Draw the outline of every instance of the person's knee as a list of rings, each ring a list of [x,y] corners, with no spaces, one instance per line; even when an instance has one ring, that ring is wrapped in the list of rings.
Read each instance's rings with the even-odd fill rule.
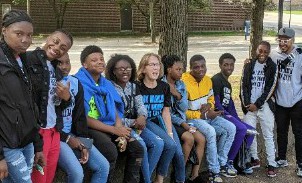
[[[185,132],[181,137],[181,139],[185,145],[186,144],[188,146],[192,147],[194,144],[194,139],[193,135],[189,132]]]
[[[167,138],[164,142],[164,150],[166,150],[175,151],[177,147],[177,146],[175,142],[175,141],[170,138],[168,140]]]
[[[205,146],[206,142],[206,140],[205,136],[201,133],[199,133],[196,137],[197,138],[194,138],[195,141],[198,147],[199,144],[201,146]]]

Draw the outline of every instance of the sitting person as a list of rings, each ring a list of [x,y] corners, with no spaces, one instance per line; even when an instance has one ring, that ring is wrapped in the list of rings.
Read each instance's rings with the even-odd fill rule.
[[[84,95],[83,88],[81,84],[78,79],[72,76],[68,75],[71,69],[70,59],[68,53],[67,53],[57,60],[59,60],[58,68],[60,68],[64,76],[64,82],[70,82],[71,103],[63,112],[63,128],[60,134],[60,151],[58,163],[59,167],[67,174],[67,183],[82,183],[84,175],[83,170],[81,164],[87,164],[93,173],[91,179],[91,183],[106,183],[109,171],[109,164],[106,158],[98,151],[94,145],[92,145],[89,150],[79,137],[87,138],[88,136],[87,120],[86,119],[84,105]],[[79,153],[80,157],[76,156],[75,152]]]
[[[121,152],[126,151],[127,155],[127,162],[125,166],[124,177],[124,182],[135,183],[140,181],[140,176],[139,171],[141,167],[141,163],[144,153],[143,148],[138,141],[134,139],[130,139],[131,128],[123,126],[121,119],[123,116],[124,110],[124,106],[121,98],[115,89],[112,83],[101,75],[105,68],[105,64],[103,56],[103,51],[97,46],[92,45],[84,48],[81,54],[81,60],[82,66],[75,75],[80,81],[83,86],[84,92],[84,104],[90,135],[94,140],[94,144],[97,148],[106,158],[110,164],[110,170],[108,182],[112,182],[112,172],[114,169],[119,149]],[[117,148],[115,143],[117,143],[118,149]]]
[[[134,82],[136,75],[136,66],[134,60],[127,55],[122,55],[116,54],[111,57],[108,62],[106,68],[106,73],[105,71],[106,78],[112,81],[117,91],[122,98],[125,106],[125,111],[124,116],[122,120],[124,126],[132,128],[131,137],[139,141],[144,148],[144,157],[142,163],[142,171],[143,179],[145,183],[151,183],[151,176],[158,162],[163,149],[164,144],[163,140],[152,132],[147,128],[145,128],[146,124],[147,111],[144,105],[142,95],[141,95],[137,86]],[[141,133],[144,138],[143,140],[141,137]]]
[[[208,163],[210,174],[209,180],[213,183],[217,183],[223,181],[220,176],[220,173],[225,176],[230,177],[234,177],[237,175],[235,170],[227,165],[228,155],[231,146],[233,142],[236,131],[236,127],[232,123],[221,117],[223,111],[214,111],[214,98],[211,79],[205,75],[207,70],[205,58],[201,55],[194,55],[190,60],[190,71],[183,74],[182,79],[185,83],[188,95],[189,108],[186,113],[188,123],[192,123],[206,138],[207,142],[206,154],[207,154],[206,158]],[[216,139],[217,135],[219,138],[216,144]]]
[[[247,134],[247,130],[255,130],[254,128],[247,124],[241,121],[241,120],[238,116],[232,97],[232,87],[228,80],[234,70],[234,67],[236,59],[232,54],[228,53],[223,53],[219,59],[219,66],[221,71],[212,77],[214,95],[215,97],[215,105],[216,109],[223,111],[223,117],[234,124],[236,127],[236,134],[231,148],[228,155],[228,166],[231,166],[233,170],[233,162],[241,146],[246,138],[246,148],[248,149],[252,143],[254,138],[254,134]],[[254,171],[248,164],[243,171],[245,173],[250,174]]]
[[[184,157],[185,162],[187,162],[191,151],[193,147],[194,143],[196,143],[196,148],[195,148],[198,159],[197,164],[193,166],[191,174],[189,181],[193,181],[199,174],[199,169],[202,158],[204,153],[205,145],[205,138],[194,126],[190,126],[187,122],[186,116],[186,112],[188,108],[187,94],[184,82],[180,80],[183,72],[183,63],[178,56],[174,55],[168,56],[167,55],[162,57],[162,62],[164,65],[164,76],[162,80],[166,82],[170,85],[171,99],[171,109],[170,107],[171,115],[171,119],[174,127],[178,135],[182,141],[182,146]],[[175,158],[175,172],[176,180],[178,180],[179,173],[177,170],[177,158]]]

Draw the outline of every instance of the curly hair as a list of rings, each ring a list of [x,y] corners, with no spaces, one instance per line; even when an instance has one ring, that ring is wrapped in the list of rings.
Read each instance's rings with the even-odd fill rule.
[[[201,54],[198,54],[194,55],[191,57],[189,63],[191,68],[193,64],[193,62],[198,61],[202,61],[200,60],[206,61],[204,57],[205,56],[199,55]]]
[[[154,53],[148,53],[144,55],[141,60],[138,67],[137,72],[137,80],[142,81],[144,79],[145,75],[143,72],[145,68],[149,61],[149,58],[152,56],[156,57],[159,61],[160,65],[160,72],[159,77],[160,79],[163,75],[164,74],[163,69],[163,64],[162,64],[160,56]]]
[[[111,81],[117,82],[117,79],[114,73],[114,71],[116,64],[120,61],[125,61],[129,63],[132,69],[131,74],[130,80],[128,81],[132,82],[135,81],[136,77],[136,65],[134,61],[130,56],[126,55],[119,54],[115,54],[111,56],[111,57],[107,63],[107,64],[105,72],[105,77],[109,80],[113,80]]]
[[[167,75],[168,73],[168,68],[171,68],[174,64],[174,63],[178,62],[182,62],[183,63],[180,58],[179,56],[175,55],[164,55],[161,60],[164,66],[164,74]]]
[[[225,53],[221,55],[219,59],[219,64],[222,65],[225,58],[226,59],[230,59],[234,60],[234,63],[236,61],[235,57],[231,54],[229,53]]]
[[[80,58],[81,63],[83,66],[83,62],[84,64],[86,57],[87,59],[87,56],[93,53],[101,53],[103,56],[103,52],[101,48],[95,45],[88,45],[90,46],[86,46],[81,53]]]

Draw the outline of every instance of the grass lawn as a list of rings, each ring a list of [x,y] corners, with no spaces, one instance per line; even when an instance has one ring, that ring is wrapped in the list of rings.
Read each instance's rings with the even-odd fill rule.
[[[292,10],[291,13],[292,14],[298,15],[302,15],[302,10]],[[290,14],[290,11],[287,10],[282,12],[286,13],[284,14]]]

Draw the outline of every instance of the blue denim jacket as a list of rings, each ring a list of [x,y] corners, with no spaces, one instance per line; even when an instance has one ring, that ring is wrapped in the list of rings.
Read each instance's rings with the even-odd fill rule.
[[[175,84],[177,91],[181,94],[182,98],[179,100],[177,100],[172,94],[171,97],[171,105],[170,109],[171,115],[171,120],[174,125],[176,125],[180,126],[181,123],[186,122],[186,112],[188,108],[188,104],[187,93],[185,85],[183,81],[179,80],[175,82]],[[162,81],[167,82],[166,76],[163,76]]]

